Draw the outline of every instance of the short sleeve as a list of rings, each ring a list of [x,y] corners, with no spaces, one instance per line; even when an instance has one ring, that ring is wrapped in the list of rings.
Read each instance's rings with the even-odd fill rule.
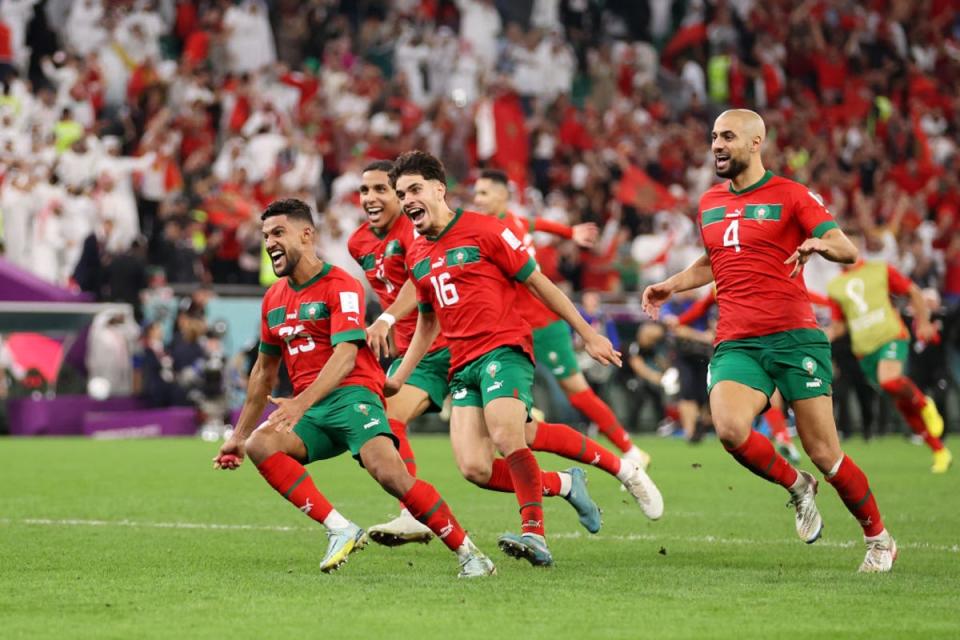
[[[281,355],[281,343],[271,334],[270,327],[270,318],[277,315],[277,310],[282,317],[286,314],[285,307],[280,306],[273,310],[269,309],[269,303],[266,296],[262,302],[261,315],[260,340],[259,351],[267,355],[278,357]]]
[[[520,282],[524,282],[537,268],[536,260],[523,248],[522,243],[510,229],[505,227],[484,229],[480,238],[485,253],[494,264],[507,276]]]
[[[358,281],[348,276],[339,280],[331,286],[330,295],[330,324],[331,346],[346,342],[362,341],[366,339],[364,319],[365,305],[363,291]]]
[[[890,292],[896,295],[904,295],[908,294],[913,283],[910,279],[899,271],[894,267],[888,264],[887,266],[888,284]]]
[[[844,321],[845,317],[842,309],[840,305],[834,300],[830,298],[829,305],[831,316],[832,321]]]
[[[795,204],[795,215],[808,236],[818,238],[822,237],[827,231],[838,227],[832,215],[825,206],[821,197],[801,185],[797,192]]]

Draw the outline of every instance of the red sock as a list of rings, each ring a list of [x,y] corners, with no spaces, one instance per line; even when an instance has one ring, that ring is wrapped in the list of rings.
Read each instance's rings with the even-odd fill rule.
[[[931,450],[936,451],[943,449],[943,445],[939,438],[932,436],[928,430],[921,413],[928,400],[909,378],[903,376],[885,382],[880,385],[894,400],[897,408],[913,432],[922,437]]]
[[[402,502],[415,518],[430,528],[444,543],[449,549],[456,551],[463,543],[466,534],[463,529],[442,498],[432,485],[422,480],[416,480],[413,486],[402,498]]]
[[[257,468],[266,481],[279,493],[306,515],[318,522],[322,523],[333,510],[333,506],[319,491],[315,486],[307,470],[293,458],[283,452],[276,452],[261,463]]]
[[[544,519],[541,498],[543,494],[542,475],[536,459],[530,449],[524,448],[515,451],[506,457],[513,483],[517,500],[520,505],[521,529],[523,533],[545,534]]]
[[[399,442],[398,450],[403,461],[407,469],[411,476],[416,477],[417,468],[415,460],[415,456],[407,436],[407,428],[405,423],[395,419],[390,419],[389,423],[391,431],[397,438]]]
[[[779,442],[789,443],[791,438],[783,412],[777,407],[771,406],[764,415],[767,422],[775,439]]]
[[[836,473],[831,477],[825,478],[835,488],[846,506],[862,526],[865,536],[871,537],[880,534],[884,528],[878,507],[870,489],[867,477],[862,471],[848,456],[844,456]]]
[[[495,458],[493,462],[490,478],[483,488],[494,491],[514,493],[514,486],[509,465],[505,459],[501,458]],[[554,496],[559,495],[561,484],[559,473],[550,471],[541,471],[541,479],[544,496]]]
[[[542,451],[554,453],[561,456],[598,467],[612,475],[616,475],[620,470],[621,463],[620,458],[598,443],[565,424],[539,422],[534,440],[529,447],[536,451]]]
[[[608,438],[623,452],[629,451],[633,445],[629,435],[619,422],[612,410],[602,399],[598,397],[592,389],[589,388],[580,392],[570,395],[568,398],[572,406],[578,410],[598,426],[599,430]]]
[[[783,457],[778,454],[769,440],[761,435],[756,430],[751,430],[750,435],[744,443],[735,449],[727,449],[730,454],[742,465],[760,477],[789,489],[797,480],[798,472]]]

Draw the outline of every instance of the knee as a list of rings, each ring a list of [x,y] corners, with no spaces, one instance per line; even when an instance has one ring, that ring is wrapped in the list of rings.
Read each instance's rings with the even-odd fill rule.
[[[413,483],[412,477],[410,477],[402,463],[398,464],[394,464],[390,461],[378,460],[374,462],[366,464],[367,471],[375,480],[379,484],[392,495],[396,497],[402,497]]]
[[[749,435],[752,428],[752,420],[747,420],[742,416],[723,414],[713,414],[713,424],[718,437],[726,448],[735,448],[744,442]]]
[[[828,473],[842,456],[842,451],[837,447],[831,446],[828,442],[816,441],[811,443],[804,443],[804,448],[812,463],[823,473]]]
[[[277,443],[267,431],[258,428],[250,435],[245,444],[245,450],[246,454],[255,465],[258,465],[279,450]]]
[[[470,482],[478,486],[483,487],[489,482],[491,475],[491,469],[489,464],[485,464],[479,460],[469,460],[467,461],[458,461],[458,467],[463,477]]]

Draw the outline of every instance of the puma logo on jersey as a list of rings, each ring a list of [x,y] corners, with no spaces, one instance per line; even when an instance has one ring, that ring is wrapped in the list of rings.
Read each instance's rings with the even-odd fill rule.
[[[363,429],[369,429],[377,426],[381,423],[379,418],[375,418],[363,425]]]
[[[495,391],[501,389],[503,385],[503,381],[495,381],[494,383],[486,388],[486,391],[489,392]]]
[[[313,505],[308,498],[305,503],[300,509],[303,513],[308,515],[311,512]]]
[[[348,318],[347,316],[347,320],[356,324],[359,326],[359,320],[357,317],[353,316],[349,316]]]
[[[822,380],[818,378],[805,383],[806,388],[821,388],[823,383]]]
[[[455,400],[461,400],[466,398],[467,394],[467,388],[462,388],[453,392],[452,397]]]

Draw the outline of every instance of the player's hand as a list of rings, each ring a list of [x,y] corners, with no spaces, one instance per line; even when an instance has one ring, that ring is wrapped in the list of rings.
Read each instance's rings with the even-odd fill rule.
[[[279,407],[269,415],[267,422],[269,426],[273,427],[276,431],[290,433],[301,419],[307,408],[296,398],[275,398],[269,395],[266,399]]]
[[[599,236],[599,228],[595,223],[589,222],[587,223],[577,224],[572,227],[572,240],[579,246],[585,248],[592,248],[596,243]]]
[[[784,261],[784,264],[793,264],[795,265],[790,275],[791,278],[795,277],[801,273],[804,264],[808,261],[810,256],[815,253],[819,253],[828,250],[825,244],[820,238],[807,238],[797,249],[793,254]]]
[[[660,307],[667,301],[672,294],[672,288],[667,285],[665,281],[648,286],[644,290],[642,296],[641,307],[644,312],[654,320],[658,319]]]
[[[232,437],[221,446],[217,455],[213,459],[213,469],[234,470],[241,465],[245,457],[245,443]]]
[[[939,342],[939,333],[936,326],[932,323],[928,321],[924,322],[917,321],[915,325],[915,335],[917,340],[931,344],[935,344]]]
[[[586,351],[593,359],[602,364],[607,365],[612,364],[618,367],[622,367],[621,353],[614,349],[610,340],[594,331],[593,335],[584,338],[584,346]]]
[[[390,354],[390,348],[388,339],[390,328],[387,322],[378,319],[369,326],[366,330],[366,339],[368,345],[378,359],[385,357]]]
[[[384,396],[389,397],[395,395],[399,392],[402,387],[404,383],[400,381],[394,377],[390,377],[386,379],[384,386]]]

